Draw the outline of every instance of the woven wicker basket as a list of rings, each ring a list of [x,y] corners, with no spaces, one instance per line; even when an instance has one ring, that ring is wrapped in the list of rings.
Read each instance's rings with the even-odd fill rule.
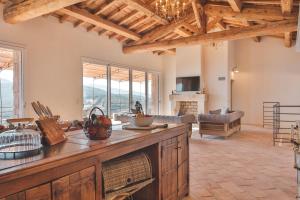
[[[116,198],[124,196],[124,200],[128,196],[132,195],[132,194],[153,182],[152,173],[151,163],[149,157],[144,153],[139,153],[127,156],[126,156],[113,160],[103,163],[102,173],[104,185],[105,200],[122,199],[123,198]]]

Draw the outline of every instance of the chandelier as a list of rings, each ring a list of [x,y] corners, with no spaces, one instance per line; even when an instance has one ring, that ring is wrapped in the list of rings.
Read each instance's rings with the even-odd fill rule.
[[[186,0],[156,0],[156,13],[160,16],[164,18],[169,21],[178,20],[183,17],[186,16]]]

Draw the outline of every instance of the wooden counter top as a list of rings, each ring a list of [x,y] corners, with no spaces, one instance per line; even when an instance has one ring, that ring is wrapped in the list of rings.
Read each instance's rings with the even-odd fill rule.
[[[105,140],[92,141],[87,138],[82,131],[76,131],[67,133],[68,138],[66,142],[50,147],[45,147],[40,155],[28,158],[16,160],[0,160],[0,183],[16,178],[19,178],[27,175],[33,171],[36,172],[42,171],[46,169],[55,167],[64,164],[64,162],[74,162],[81,159],[98,155],[102,162],[114,156],[109,153],[112,149],[120,148],[118,155],[127,154],[126,148],[131,144],[136,144],[134,148],[143,148],[143,146],[148,146],[171,136],[169,135],[174,133],[173,129],[181,130],[186,128],[184,124],[169,124],[169,127],[165,129],[160,128],[149,131],[144,131],[120,130],[120,128],[113,128],[118,130],[113,130],[112,135],[109,139]]]

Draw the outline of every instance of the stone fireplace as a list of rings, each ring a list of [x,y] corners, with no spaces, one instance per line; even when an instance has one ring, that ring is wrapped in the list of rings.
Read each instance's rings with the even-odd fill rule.
[[[181,93],[168,95],[171,102],[171,107],[172,115],[177,115],[178,113],[185,114],[192,114],[196,116],[197,118],[198,114],[205,113],[206,109],[207,96],[204,94],[200,94],[189,92],[185,92]]]

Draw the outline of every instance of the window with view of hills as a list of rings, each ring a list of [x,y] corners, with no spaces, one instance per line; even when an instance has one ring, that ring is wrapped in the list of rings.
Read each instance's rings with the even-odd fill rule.
[[[20,94],[19,90],[21,86],[20,85],[19,71],[20,65],[19,61],[21,52],[13,49],[6,48],[0,47],[0,124],[6,123],[7,119],[19,117],[20,113]]]
[[[138,101],[143,105],[144,112],[150,114],[158,114],[159,109],[158,104],[159,99],[158,92],[158,73],[148,72],[140,70],[136,70],[129,68],[110,65],[106,65],[96,64],[88,62],[83,62],[83,116],[87,117],[91,109],[96,106],[102,109],[106,115],[112,116],[115,113],[121,113],[130,112],[133,107],[134,109],[135,102]]]

